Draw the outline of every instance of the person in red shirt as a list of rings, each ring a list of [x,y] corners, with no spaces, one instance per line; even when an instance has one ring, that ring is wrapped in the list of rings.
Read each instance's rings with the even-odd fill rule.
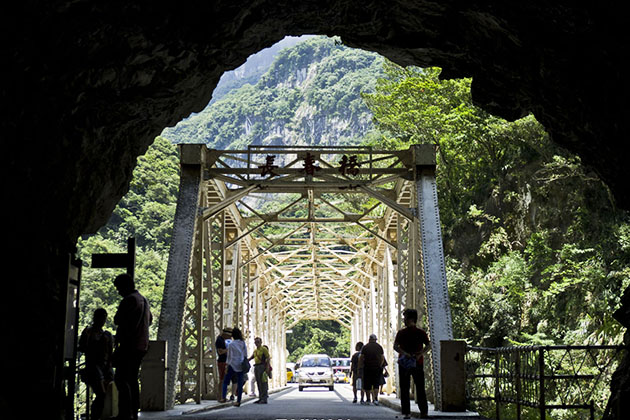
[[[394,350],[399,353],[398,362],[399,366],[401,409],[403,415],[405,419],[410,419],[410,378],[413,377],[418,394],[418,406],[421,414],[421,418],[428,418],[428,406],[426,397],[423,364],[423,354],[430,350],[430,342],[427,333],[416,326],[417,320],[417,311],[414,309],[404,309],[403,314],[405,328],[398,331],[393,346]]]

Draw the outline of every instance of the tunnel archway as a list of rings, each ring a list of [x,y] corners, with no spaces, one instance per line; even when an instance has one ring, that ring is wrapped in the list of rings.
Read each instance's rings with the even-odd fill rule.
[[[62,2],[37,2],[19,6],[8,13],[1,40],[9,59],[7,82],[2,88],[3,105],[2,130],[8,141],[8,195],[12,201],[8,238],[15,239],[6,258],[20,267],[22,280],[13,281],[3,305],[9,313],[20,312],[12,297],[25,294],[38,311],[24,314],[25,325],[40,325],[43,332],[34,339],[13,324],[5,326],[14,342],[36,342],[7,372],[16,379],[15,392],[2,397],[2,407],[9,407],[24,398],[22,390],[37,390],[45,395],[46,416],[61,416],[61,368],[68,257],[79,235],[99,229],[127,188],[136,157],[143,153],[162,128],[203,107],[223,71],[236,67],[253,53],[287,36],[307,33],[339,35],[347,45],[376,51],[401,64],[434,65],[444,68],[444,77],[473,76],[473,99],[488,111],[512,119],[532,111],[560,144],[580,155],[608,184],[621,207],[630,208],[624,159],[628,85],[622,70],[627,57],[624,15],[607,4],[574,5],[559,1],[510,4],[498,1],[478,3],[397,1],[364,3],[359,1],[301,2],[297,5],[269,1],[239,2],[124,4],[120,3]],[[628,302],[618,316],[624,326],[630,326]]]

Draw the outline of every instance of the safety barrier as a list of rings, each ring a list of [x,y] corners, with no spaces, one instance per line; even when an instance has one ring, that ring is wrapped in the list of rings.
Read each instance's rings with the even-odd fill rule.
[[[90,415],[89,411],[90,407],[88,403],[91,399],[91,394],[89,386],[82,382],[79,373],[81,369],[85,368],[85,362],[78,363],[74,372],[75,379],[75,395],[73,401],[73,418],[76,420],[80,420],[89,419]]]
[[[610,378],[627,347],[620,345],[598,345],[570,346],[527,346],[496,348],[466,347],[467,401],[470,409],[488,416],[493,414],[496,420],[503,418],[520,420],[522,418],[545,420],[549,418],[593,419],[601,416],[605,409],[609,394]]]

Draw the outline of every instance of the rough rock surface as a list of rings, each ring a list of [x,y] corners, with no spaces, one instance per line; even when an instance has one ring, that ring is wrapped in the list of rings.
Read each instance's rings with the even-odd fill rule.
[[[205,106],[222,72],[242,64],[249,55],[289,35],[314,34],[339,35],[347,45],[376,51],[401,64],[443,67],[445,77],[472,76],[474,102],[495,114],[511,119],[533,112],[550,132],[554,141],[579,154],[607,182],[620,207],[630,208],[625,160],[628,84],[624,65],[628,57],[625,15],[606,1],[588,3],[565,1],[514,1],[326,0],[105,1],[75,0],[17,2],[2,16],[3,73],[1,129],[7,164],[4,187],[8,190],[8,260],[18,267],[19,276],[8,278],[9,290],[3,294],[3,329],[12,343],[27,342],[29,346],[13,347],[20,356],[6,370],[17,392],[0,396],[0,411],[18,407],[19,400],[37,393],[44,401],[31,409],[47,413],[45,418],[59,418],[63,412],[61,383],[66,265],[78,235],[98,230],[127,189],[135,162],[161,130]],[[17,332],[37,326],[37,334]],[[20,314],[20,325],[15,325],[15,313]]]

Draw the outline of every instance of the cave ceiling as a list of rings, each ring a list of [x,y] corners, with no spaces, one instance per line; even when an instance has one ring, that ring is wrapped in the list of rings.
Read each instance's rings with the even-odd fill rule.
[[[240,66],[251,55],[289,35],[318,34],[337,36],[348,46],[375,51],[402,65],[441,66],[444,77],[473,77],[472,93],[475,103],[493,114],[512,120],[531,113],[548,129],[553,141],[574,152],[607,183],[619,207],[630,209],[627,162],[628,85],[625,66],[628,61],[627,15],[618,2],[533,1],[313,0],[288,1],[278,0],[153,0],[149,1],[33,0],[6,4],[1,15],[2,72],[0,126],[4,157],[5,233],[9,253],[4,259],[19,271],[17,280],[12,277],[2,295],[8,343],[31,343],[14,354],[4,371],[14,386],[0,397],[0,407],[42,412],[41,418],[61,418],[63,356],[69,259],[80,235],[97,231],[107,221],[117,203],[127,191],[136,162],[163,129],[204,108],[222,73]],[[622,388],[627,396],[629,363],[626,358],[612,384],[613,393]],[[15,325],[37,325],[37,334]],[[36,392],[40,399],[36,407],[28,400]]]
[[[353,1],[183,1],[101,2],[79,0],[21,3],[12,19],[5,19],[3,42],[9,61],[7,82],[3,87],[3,132],[9,146],[10,166],[17,194],[26,184],[41,201],[52,204],[38,222],[72,242],[79,234],[97,231],[127,190],[135,162],[163,129],[204,108],[223,72],[240,66],[249,56],[289,35],[320,34],[339,36],[346,45],[377,52],[402,65],[442,66],[444,77],[473,77],[473,101],[488,111],[511,120],[533,113],[547,128],[554,141],[576,153],[607,182],[620,207],[630,208],[630,200],[625,193],[628,181],[625,166],[625,126],[628,91],[624,64],[628,54],[623,15],[603,1],[579,7],[574,2],[540,1]],[[32,217],[31,209],[21,213]]]

